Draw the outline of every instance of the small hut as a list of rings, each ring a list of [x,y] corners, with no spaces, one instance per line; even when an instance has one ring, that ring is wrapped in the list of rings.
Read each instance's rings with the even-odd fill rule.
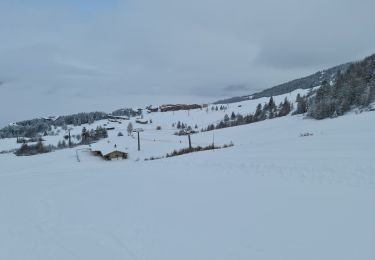
[[[140,119],[136,119],[136,123],[141,124],[147,124],[150,122],[148,120]]]
[[[128,157],[128,153],[117,150],[113,150],[115,151],[112,151],[106,154],[102,155],[102,156],[105,160],[120,159],[127,159]]]
[[[101,145],[96,144],[95,146],[91,148],[92,153],[97,156],[101,156],[102,158],[106,160],[119,159],[127,159],[129,154],[117,148],[117,145],[111,146],[113,145],[105,145],[101,144]]]

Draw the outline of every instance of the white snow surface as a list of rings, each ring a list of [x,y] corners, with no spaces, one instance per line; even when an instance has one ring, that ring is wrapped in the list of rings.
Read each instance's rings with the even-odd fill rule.
[[[114,127],[116,130],[110,130],[108,139],[99,141],[92,148],[102,147],[106,150],[114,148],[115,143],[120,150],[129,150],[129,152],[133,152],[137,151],[137,143],[134,141],[137,134],[133,134],[131,137],[127,136],[127,127],[129,122],[132,122],[134,128],[142,128],[146,131],[141,134],[142,144],[143,150],[141,154],[137,154],[137,158],[146,158],[152,156],[159,156],[164,155],[174,149],[179,149],[186,146],[188,142],[186,137],[178,137],[173,134],[179,130],[175,127],[172,127],[173,122],[176,125],[178,121],[194,128],[196,124],[199,128],[194,130],[200,130],[207,127],[211,123],[215,124],[224,118],[225,114],[231,115],[232,111],[236,114],[240,113],[244,115],[255,112],[256,108],[259,103],[264,104],[269,101],[269,98],[258,99],[229,104],[222,106],[227,106],[227,110],[211,110],[212,106],[216,108],[216,105],[211,105],[206,109],[198,109],[187,111],[164,112],[150,113],[144,112],[144,120],[148,120],[152,119],[152,124],[145,125],[136,123],[136,118],[132,117],[130,121],[126,120],[117,120],[122,123],[112,122],[105,120],[97,121],[90,125],[86,124],[75,127],[71,125],[67,126],[71,131],[72,135],[81,134],[83,126],[89,130],[101,126],[108,128]],[[69,132],[58,127],[55,131],[59,130],[59,134],[55,136],[43,136],[44,144],[51,144],[56,146],[58,142],[64,140],[64,136]],[[0,139],[0,152],[19,148],[21,145],[16,142],[16,138],[8,138],[6,139]],[[286,98],[293,103],[298,93],[302,95],[306,94],[308,90],[299,89],[290,93],[273,97],[276,104],[278,104]],[[202,138],[198,137],[201,142],[193,139],[193,144],[198,145],[205,146],[212,143],[212,137],[208,138],[205,136]],[[117,137],[118,132],[122,132],[124,137]],[[156,130],[157,125],[162,127],[161,131]],[[227,138],[224,142],[229,143],[231,138]],[[73,142],[77,141],[73,138]]]
[[[301,116],[289,116],[241,126],[192,135],[193,145],[212,143],[213,133],[216,144],[234,143],[233,147],[212,151],[200,152],[166,159],[143,161],[150,156],[161,156],[175,149],[187,146],[187,136],[174,136],[171,124],[179,120],[200,128],[234,111],[252,112],[259,100],[231,104],[227,112],[198,110],[162,113],[144,115],[154,123],[143,126],[146,131],[141,134],[141,151],[137,153],[137,140],[126,133],[127,121],[112,124],[117,128],[109,132],[110,136],[94,145],[98,147],[116,145],[129,151],[129,160],[104,161],[84,150],[68,149],[30,157],[17,157],[12,154],[0,154],[0,259],[22,260],[135,259],[240,259],[272,260],[277,259],[375,260],[375,112],[354,113],[333,119],[317,120],[305,119]],[[4,139],[0,143],[0,150],[12,149],[12,141]],[[47,137],[46,143],[56,143],[61,136]],[[106,122],[97,122],[89,127],[93,128]],[[161,131],[155,131],[157,125],[163,126]],[[125,136],[116,137],[119,130]],[[314,135],[301,137],[306,132]],[[77,163],[76,151],[81,159]],[[73,130],[77,133],[81,131],[80,127]],[[284,97],[276,97],[277,102]]]

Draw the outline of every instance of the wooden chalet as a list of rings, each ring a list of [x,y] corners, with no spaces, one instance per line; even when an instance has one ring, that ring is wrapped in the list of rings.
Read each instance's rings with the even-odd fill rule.
[[[148,120],[140,119],[136,119],[136,123],[143,124],[148,124],[149,121]]]
[[[128,153],[117,150],[115,150],[113,151],[103,155],[102,156],[105,160],[120,159],[127,159],[128,157]]]
[[[94,155],[99,156],[106,160],[119,159],[127,159],[128,157],[128,153],[123,151],[119,150],[116,145],[114,147],[110,146],[112,147],[107,146],[97,147],[96,146],[91,149],[91,151]]]
[[[126,116],[118,116],[110,115],[109,114],[108,119],[121,120],[130,120],[130,117]]]
[[[159,108],[158,107],[154,107],[151,105],[150,105],[146,107],[148,113],[157,112],[159,111]]]
[[[160,111],[162,112],[175,111],[184,110],[201,109],[207,107],[207,104],[165,104],[160,106]]]
[[[148,108],[147,112],[150,113],[154,112],[158,112],[159,110],[159,108],[157,107],[155,108],[152,107]]]

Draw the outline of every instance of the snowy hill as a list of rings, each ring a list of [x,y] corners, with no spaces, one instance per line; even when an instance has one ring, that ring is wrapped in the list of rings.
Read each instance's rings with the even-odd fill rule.
[[[83,124],[80,126],[69,125],[52,129],[54,135],[43,136],[44,144],[57,146],[59,142],[63,141],[69,130],[73,137],[73,141],[76,141],[74,137],[80,135],[84,127],[87,129],[95,129],[100,126],[110,129],[108,132],[109,138],[101,140],[92,146],[94,147],[112,147],[115,145],[120,148],[129,152],[131,157],[137,150],[137,144],[134,133],[131,137],[127,135],[127,127],[130,121],[135,129],[141,127],[145,131],[141,133],[142,149],[141,154],[137,153],[136,159],[144,159],[153,156],[162,156],[174,149],[178,149],[186,147],[188,141],[186,136],[178,136],[174,134],[180,130],[176,127],[179,120],[183,125],[190,126],[195,130],[199,131],[211,124],[215,124],[224,118],[225,115],[238,114],[245,114],[255,112],[257,105],[267,103],[270,98],[259,98],[261,99],[251,100],[226,105],[224,109],[215,110],[216,105],[211,105],[207,108],[169,112],[144,113],[144,120],[153,122],[145,125],[137,123],[137,117],[131,117],[130,120],[122,119],[114,120],[108,119],[96,121],[91,124]],[[192,136],[193,145],[208,145],[212,143],[213,133],[200,133]],[[0,139],[0,152],[17,149],[22,145],[18,143],[16,138]],[[275,103],[278,104],[286,98],[294,103],[298,94],[304,95],[309,91],[300,89],[287,94],[273,97]],[[216,143],[220,145],[228,144],[233,140],[229,137],[221,141],[217,138]],[[117,136],[121,132],[124,136]],[[158,126],[162,130],[156,130]]]
[[[91,148],[117,147],[129,153],[129,159],[106,161],[91,154],[87,145],[38,155],[16,157],[13,153],[0,154],[0,259],[139,259],[323,259],[362,259],[371,260],[375,258],[375,165],[374,161],[375,147],[375,112],[351,113],[337,118],[320,120],[306,119],[301,115],[282,117],[241,126],[199,133],[191,135],[193,146],[214,144],[221,145],[233,142],[235,146],[224,149],[193,153],[176,157],[150,161],[143,159],[163,156],[175,149],[188,147],[188,137],[174,135],[178,121],[199,129],[223,119],[225,114],[253,113],[258,103],[268,102],[268,98],[229,104],[225,110],[199,109],[185,111],[145,113],[143,118],[153,123],[144,125],[137,124],[135,116],[127,120],[99,120],[90,125],[70,126],[72,135],[81,134],[83,126],[90,130],[103,125],[108,128],[108,137],[92,144]],[[141,127],[141,151],[137,151],[137,135],[127,136],[127,126],[130,121],[135,128]],[[58,127],[56,136],[44,136],[45,144],[57,144],[68,132]],[[0,151],[18,148],[20,144],[13,139],[0,139]],[[287,94],[274,97],[276,105],[286,98],[294,102],[298,93],[304,94],[306,90],[297,90]]]
[[[294,91],[300,89],[310,89],[315,87],[319,85],[323,80],[330,81],[335,80],[338,72],[343,72],[348,68],[351,63],[345,63],[347,64],[342,64],[325,70],[319,71],[311,75],[284,83],[280,84],[264,90],[248,95],[243,96],[235,97],[219,100],[214,103],[218,104],[222,104],[239,102],[250,99],[255,99],[280,95]]]
[[[0,138],[0,259],[91,259],[258,259],[262,260],[285,259],[360,259],[375,260],[375,162],[374,102],[373,71],[375,60],[374,55],[358,64],[352,64],[337,82],[325,82],[311,89],[296,89],[284,94],[221,105],[194,105],[197,109],[163,112],[154,104],[141,114],[137,108],[130,109],[127,116],[122,108],[111,114],[96,112],[23,121],[27,134],[39,133],[44,142],[35,143],[39,138]],[[63,149],[31,156],[15,156],[14,151],[20,148],[22,140],[37,148],[56,146]],[[192,148],[216,146],[222,149],[195,152],[175,157],[167,157],[174,151],[178,152],[189,147],[189,135],[178,135],[182,128],[189,130]],[[107,161],[101,158],[111,154],[123,154],[128,159]],[[13,136],[21,127],[19,122],[9,126],[4,133]],[[324,108],[317,121],[305,116]],[[98,138],[83,142],[83,135],[95,136],[99,131],[103,134]],[[140,152],[136,133],[130,130],[129,124],[140,131]],[[338,114],[336,109],[348,99],[351,103]],[[77,145],[72,148],[64,147],[69,137]],[[334,95],[353,91],[352,95]],[[307,111],[308,104],[316,105]],[[280,113],[285,105],[286,113]],[[169,109],[174,106],[162,106]]]

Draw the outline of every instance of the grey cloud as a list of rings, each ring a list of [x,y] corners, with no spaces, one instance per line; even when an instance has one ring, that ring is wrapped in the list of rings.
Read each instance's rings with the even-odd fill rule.
[[[42,113],[66,113],[70,108],[79,110],[96,109],[108,109],[131,104],[133,95],[188,95],[203,96],[207,100],[213,100],[218,96],[231,96],[229,89],[235,92],[252,92],[344,62],[361,58],[375,51],[375,34],[371,31],[375,20],[375,2],[371,0],[356,1],[352,0],[336,1],[259,0],[253,1],[196,0],[186,1],[158,0],[137,0],[117,1],[103,8],[97,5],[93,8],[76,7],[75,1],[50,1],[34,0],[27,3],[5,0],[0,3],[0,80],[5,83],[1,86],[0,109],[5,110],[7,106],[16,107],[6,115],[0,115],[0,124],[10,120]],[[13,104],[19,101],[19,95],[28,95],[22,99],[22,105],[32,107],[26,111]],[[241,90],[229,86],[247,86]]]

